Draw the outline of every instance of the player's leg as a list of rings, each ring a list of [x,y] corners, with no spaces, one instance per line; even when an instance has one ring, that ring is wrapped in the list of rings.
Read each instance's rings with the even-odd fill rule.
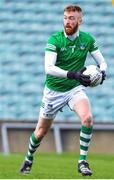
[[[25,158],[25,160],[20,171],[22,173],[29,173],[32,166],[33,160],[33,155],[36,150],[39,146],[43,138],[49,129],[52,123],[52,122],[56,115],[59,110],[65,105],[64,101],[63,94],[53,91],[47,88],[45,88],[44,91],[44,95],[42,100],[42,104],[40,109],[39,120],[35,130],[32,134],[30,138],[29,144],[29,148],[27,154]]]
[[[92,171],[90,170],[89,165],[86,161],[88,151],[90,142],[91,141],[92,133],[92,128],[93,122],[91,113],[90,106],[88,99],[84,98],[86,99],[80,99],[79,102],[78,100],[74,106],[74,110],[79,116],[81,120],[81,125],[82,123],[80,134],[80,159],[78,163],[78,169],[81,174],[82,172],[82,175],[92,175]]]
[[[20,173],[29,173],[31,169],[33,162],[33,156],[35,152],[40,145],[41,142],[43,138],[46,134],[50,128],[51,125],[53,120],[51,119],[39,118],[39,121],[38,122],[35,130],[30,137],[29,144],[28,152],[27,153],[25,157],[25,159],[20,170]]]
[[[31,161],[33,160],[33,155],[34,153],[40,145],[41,142],[43,138],[46,134],[50,128],[51,125],[53,120],[52,119],[48,119],[40,118],[38,122],[35,130],[32,134],[30,138],[29,144],[29,148],[28,152],[26,156],[26,160]]]
[[[90,142],[92,135],[92,130],[93,122],[91,113],[90,104],[88,99],[84,98],[85,99],[81,99],[77,101],[74,105],[74,110],[78,115],[80,117],[82,126],[81,125],[80,138],[80,160],[86,160],[88,150]]]
[[[87,164],[86,159],[89,147],[90,141],[91,141],[92,133],[93,120],[92,118],[91,109],[88,97],[86,96],[85,92],[81,91],[80,91],[76,93],[74,97],[73,95],[71,102],[70,100],[70,106],[73,111],[77,113],[81,120],[81,124],[80,139],[80,158],[78,164],[78,169],[81,174],[82,172],[82,175],[91,175],[92,173],[92,172],[89,167],[88,162]]]

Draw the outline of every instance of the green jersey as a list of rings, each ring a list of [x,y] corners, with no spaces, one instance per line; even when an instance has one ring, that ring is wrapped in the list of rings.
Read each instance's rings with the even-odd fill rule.
[[[69,38],[65,36],[64,31],[60,31],[52,35],[48,40],[48,42],[45,50],[48,51],[56,52],[57,54],[56,64],[55,65],[64,70],[77,72],[78,71],[84,67],[85,62],[87,55],[88,52],[91,52],[97,50],[98,48],[96,44],[95,39],[88,33],[84,33],[86,32],[79,31],[79,36],[77,36],[74,40],[70,40]],[[62,78],[50,75],[47,75],[46,78],[46,82],[45,82],[47,87],[52,90],[62,92],[68,91],[77,86],[80,85],[79,81],[75,80],[71,80],[66,77],[67,78]]]

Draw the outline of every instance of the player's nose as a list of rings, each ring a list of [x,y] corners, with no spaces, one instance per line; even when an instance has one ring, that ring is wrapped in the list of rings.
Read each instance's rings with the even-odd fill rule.
[[[71,27],[69,22],[67,22],[66,25],[66,27]]]

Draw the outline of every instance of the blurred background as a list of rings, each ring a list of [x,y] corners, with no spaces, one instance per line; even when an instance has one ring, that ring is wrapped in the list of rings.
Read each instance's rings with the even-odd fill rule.
[[[84,21],[81,30],[86,31],[93,34],[96,39],[100,49],[108,65],[107,78],[103,85],[95,88],[87,88],[87,93],[91,102],[94,121],[94,134],[92,144],[90,150],[92,152],[99,152],[114,153],[114,143],[113,139],[114,135],[114,69],[113,71],[114,63],[114,7],[112,4],[111,0],[69,0],[0,0],[0,151],[5,153],[14,152],[22,152],[26,151],[30,135],[34,128],[37,122],[43,91],[45,79],[44,66],[44,57],[45,47],[48,39],[51,34],[63,28],[63,12],[64,6],[72,3],[80,5],[84,13]],[[40,148],[40,151],[55,151],[59,153],[63,151],[79,151],[79,137],[80,121],[78,117],[65,106],[62,113],[58,113],[58,114],[51,129],[44,140]],[[87,64],[94,64],[94,61],[89,55],[87,59]]]

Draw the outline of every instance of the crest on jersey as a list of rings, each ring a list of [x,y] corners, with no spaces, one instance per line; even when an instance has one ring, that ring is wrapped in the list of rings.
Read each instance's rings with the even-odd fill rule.
[[[80,48],[81,50],[85,50],[86,47],[85,44],[81,43]]]

